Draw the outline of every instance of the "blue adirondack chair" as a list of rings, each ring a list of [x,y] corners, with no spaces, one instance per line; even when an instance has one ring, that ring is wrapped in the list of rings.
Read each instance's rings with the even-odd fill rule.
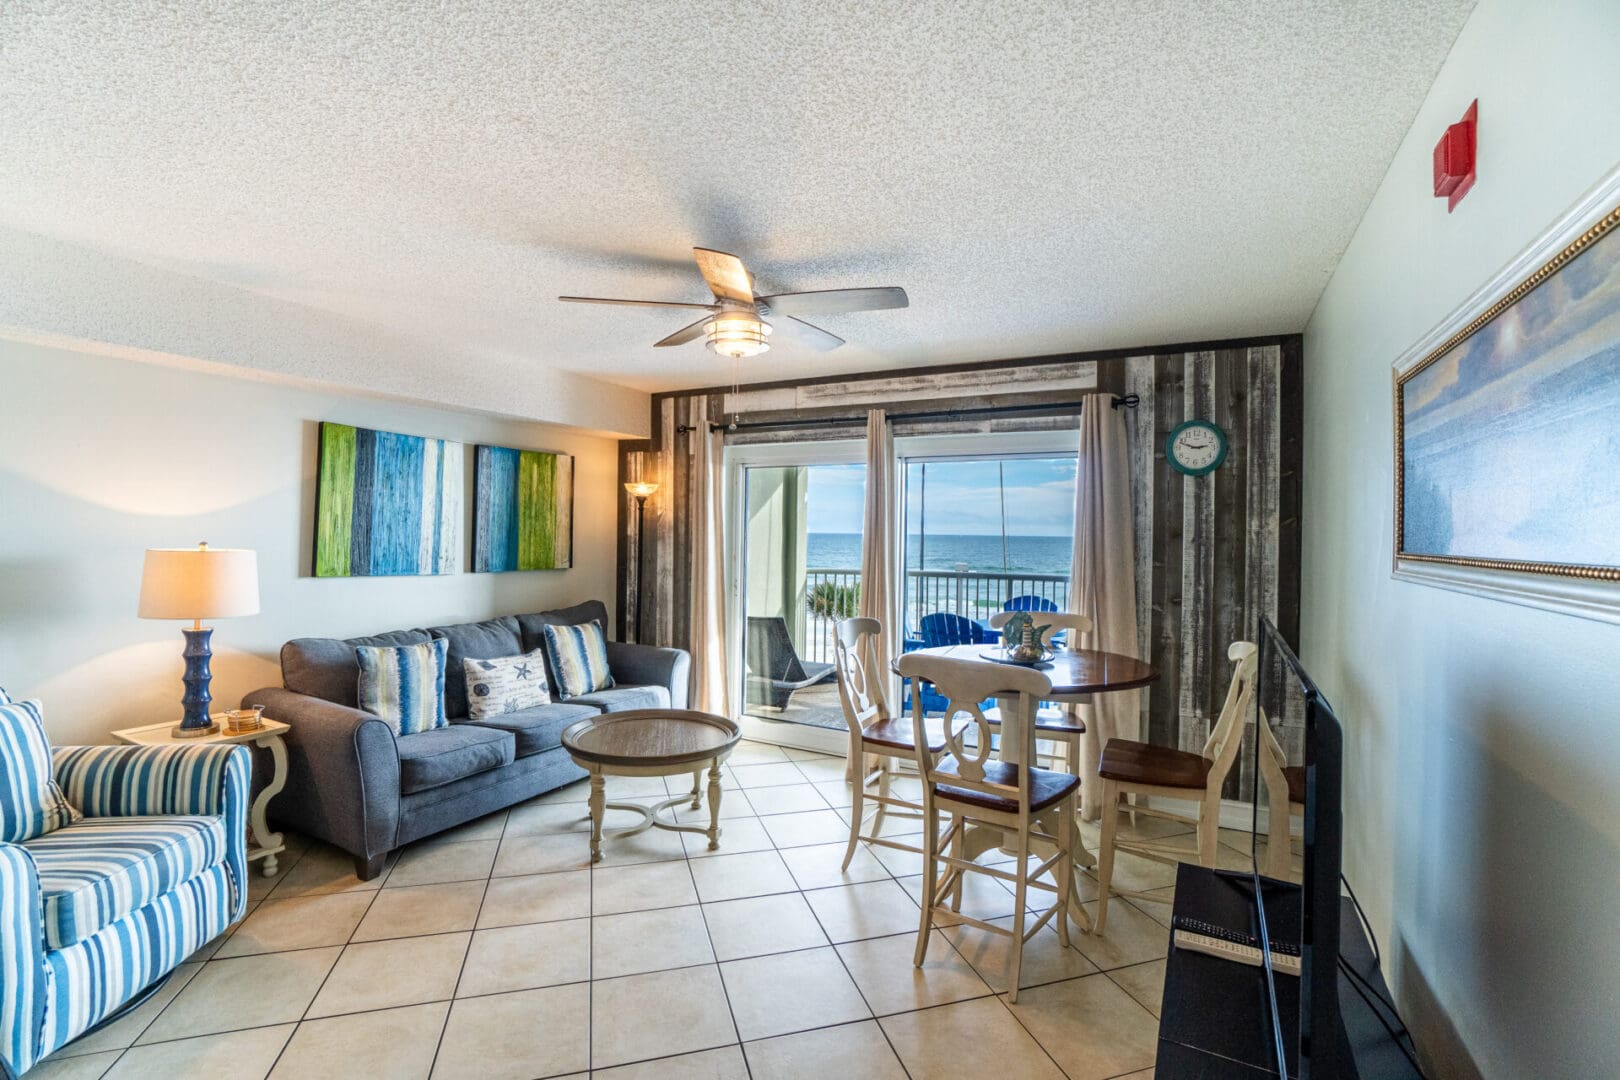
[[[1056,612],[1060,610],[1056,603],[1044,597],[1032,594],[1025,594],[1010,599],[1003,605],[1003,610],[1009,612]]]

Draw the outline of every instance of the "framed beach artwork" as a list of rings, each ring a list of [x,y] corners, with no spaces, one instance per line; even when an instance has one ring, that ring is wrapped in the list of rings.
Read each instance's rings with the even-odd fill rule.
[[[1397,577],[1620,623],[1620,178],[1619,173],[1598,187],[1545,236],[1395,365],[1395,573]]]
[[[320,424],[314,563],[315,577],[431,575],[455,574],[462,568],[464,460],[460,443],[324,422]]]
[[[474,487],[473,572],[568,569],[572,566],[574,460],[572,455],[480,445],[475,447]]]

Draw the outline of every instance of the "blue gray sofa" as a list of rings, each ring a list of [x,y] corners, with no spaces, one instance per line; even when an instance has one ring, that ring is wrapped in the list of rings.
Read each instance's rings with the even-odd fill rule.
[[[562,730],[577,720],[605,712],[661,707],[686,708],[691,662],[683,650],[607,642],[607,655],[615,687],[528,710],[470,721],[462,660],[516,655],[541,648],[542,626],[608,622],[604,604],[592,601],[564,609],[350,639],[301,638],[288,642],[281,651],[283,686],[246,694],[243,705],[263,704],[267,716],[288,723],[289,780],[268,811],[278,823],[329,842],[355,856],[357,874],[366,880],[380,873],[389,851],[585,777],[559,744]],[[390,724],[357,708],[357,645],[415,645],[438,637],[447,640],[446,705],[449,726],[397,738]],[[548,663],[548,682],[558,685]]]

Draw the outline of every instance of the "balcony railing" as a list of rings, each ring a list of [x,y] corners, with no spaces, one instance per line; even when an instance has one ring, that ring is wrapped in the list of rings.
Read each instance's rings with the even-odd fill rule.
[[[906,576],[905,612],[907,633],[915,636],[921,617],[936,612],[951,612],[973,619],[987,619],[1015,596],[1036,595],[1053,603],[1060,610],[1067,606],[1069,575],[1057,574],[928,570],[910,570]],[[807,640],[800,650],[804,659],[832,663],[834,623],[858,612],[859,569],[812,568],[806,571]]]

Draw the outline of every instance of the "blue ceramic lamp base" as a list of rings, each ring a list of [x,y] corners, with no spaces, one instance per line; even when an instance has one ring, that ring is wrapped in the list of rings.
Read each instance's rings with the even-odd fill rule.
[[[209,709],[211,698],[210,690],[211,626],[182,630],[186,640],[185,657],[186,667],[183,679],[186,691],[182,699],[184,710],[182,722],[171,731],[175,738],[195,738],[215,734],[219,729],[218,724],[212,721]]]

